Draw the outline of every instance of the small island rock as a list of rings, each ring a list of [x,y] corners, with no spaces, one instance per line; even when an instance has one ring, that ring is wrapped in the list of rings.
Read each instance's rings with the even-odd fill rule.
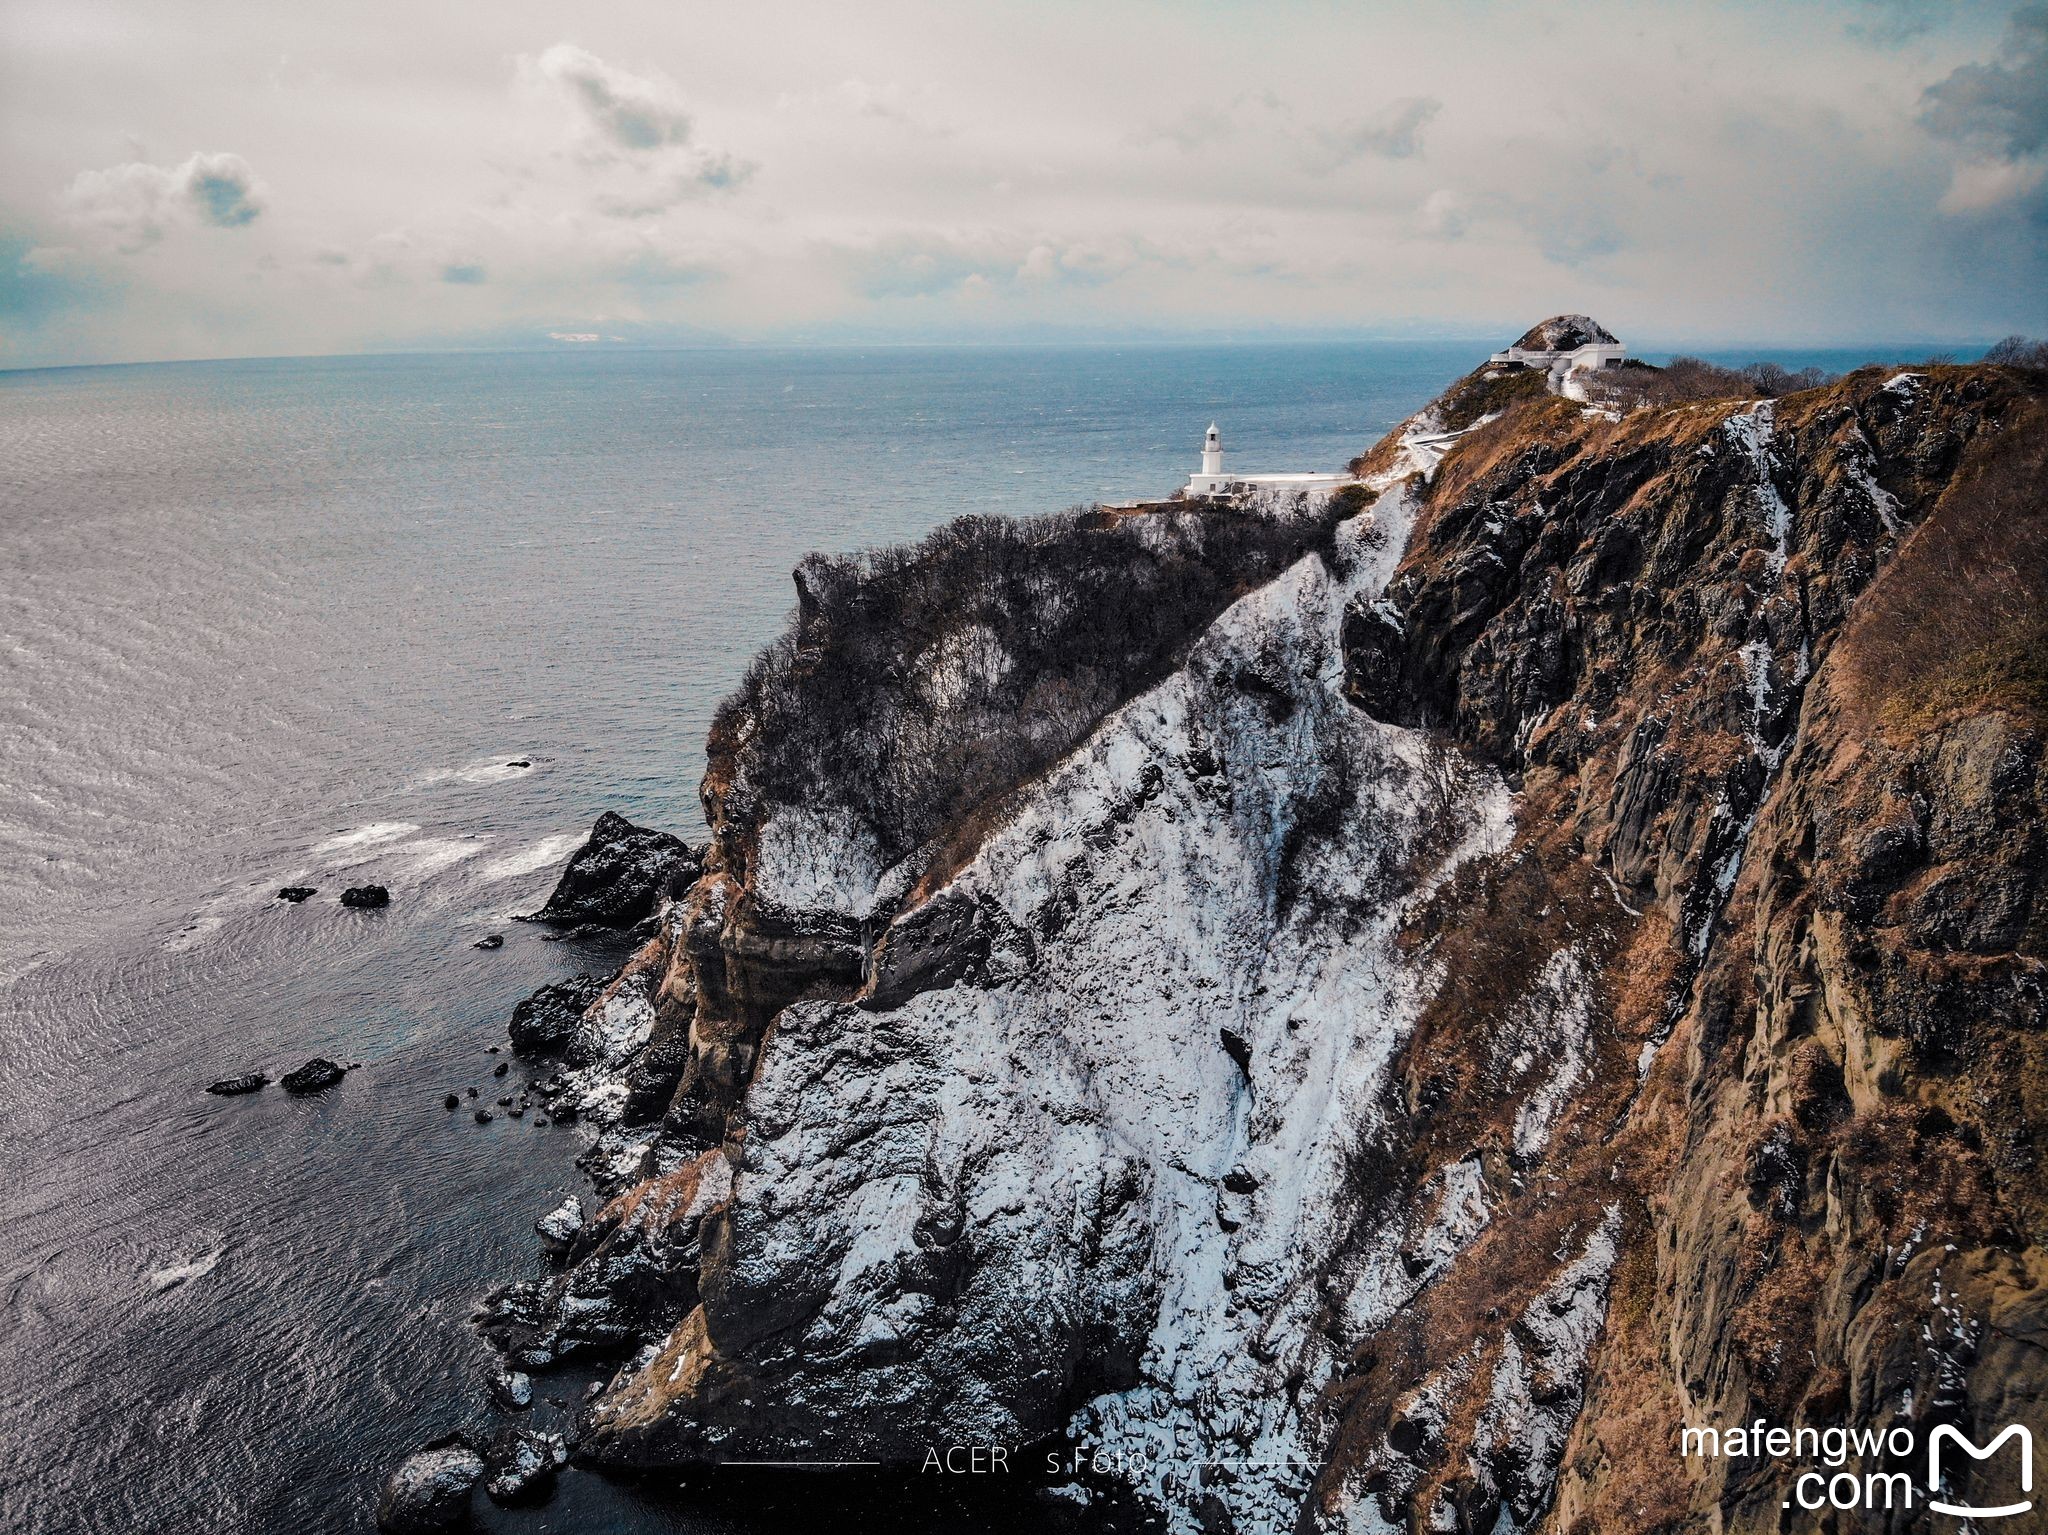
[[[316,893],[316,887],[299,885],[281,887],[277,893],[277,899],[294,904],[302,903]]]
[[[330,1087],[341,1080],[346,1068],[324,1057],[315,1057],[282,1078],[281,1084],[287,1093],[302,1095],[318,1092]]]
[[[376,909],[389,906],[390,894],[386,886],[372,884],[345,889],[339,900],[344,907],[360,909]]]
[[[209,1085],[206,1090],[210,1094],[225,1096],[241,1095],[257,1091],[267,1084],[270,1080],[266,1074],[261,1072],[252,1072],[217,1081]]]

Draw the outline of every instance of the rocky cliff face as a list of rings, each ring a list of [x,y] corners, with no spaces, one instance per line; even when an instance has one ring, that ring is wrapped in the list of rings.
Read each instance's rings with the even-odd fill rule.
[[[494,1298],[486,1330],[529,1368],[580,1354],[622,1362],[587,1414],[578,1456],[608,1468],[783,1457],[917,1465],[928,1445],[1084,1443],[1173,1530],[1814,1528],[1768,1462],[1680,1460],[1681,1423],[2043,1424],[2048,1214],[2033,1135],[2043,1119],[2042,380],[2006,369],[1933,367],[1785,396],[1616,411],[1476,376],[1361,459],[1367,485],[1327,506],[1253,516],[1187,509],[955,529],[916,552],[801,571],[799,620],[720,717],[705,794],[714,843],[654,937],[582,1015],[551,1100],[600,1124],[588,1164],[610,1202],[572,1239],[562,1271]]]

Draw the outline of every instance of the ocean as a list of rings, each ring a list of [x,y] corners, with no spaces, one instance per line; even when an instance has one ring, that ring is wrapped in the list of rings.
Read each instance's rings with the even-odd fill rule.
[[[716,703],[785,620],[801,555],[911,540],[952,517],[1164,495],[1194,467],[1203,428],[1217,419],[1234,469],[1334,470],[1480,358],[1487,342],[1152,347],[634,351],[283,360],[0,373],[0,650],[0,1155],[11,1181],[0,1352],[0,1527],[25,1531],[366,1531],[383,1471],[434,1434],[484,1424],[485,1350],[466,1321],[486,1288],[536,1268],[532,1221],[574,1190],[582,1130],[444,1111],[442,1094],[476,1085],[488,1100],[510,1007],[543,982],[617,963],[617,945],[559,942],[507,919],[540,903],[565,857],[603,809],[698,838],[703,736]],[[551,1506],[485,1513],[492,1529],[780,1530],[818,1494],[781,1484],[733,1502],[571,1473]],[[362,1066],[327,1094],[216,1099],[204,1084],[252,1068],[278,1075],[317,1053]],[[340,888],[375,880],[393,891],[385,912],[340,909]],[[1774,354],[1791,367],[1885,358],[1871,353]],[[274,899],[288,883],[319,888],[304,906]],[[935,1506],[928,1528],[974,1527]]]

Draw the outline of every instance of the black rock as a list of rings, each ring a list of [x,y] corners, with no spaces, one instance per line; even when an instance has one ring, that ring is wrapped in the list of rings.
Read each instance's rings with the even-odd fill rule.
[[[316,893],[316,887],[306,886],[287,886],[279,889],[276,898],[294,904],[302,903]]]
[[[386,1535],[428,1535],[465,1528],[469,1523],[471,1495],[486,1466],[483,1459],[460,1435],[437,1439],[402,1462],[387,1480],[377,1503],[377,1526]]]
[[[532,765],[531,760],[526,758],[510,760],[506,765],[515,768],[530,768]]]
[[[501,1409],[507,1411],[524,1411],[533,1404],[532,1378],[524,1372],[505,1368],[490,1375],[488,1384],[492,1397]]]
[[[453,1110],[459,1107],[461,1100],[457,1094],[450,1092],[443,1100],[445,1109]]]
[[[268,1076],[261,1072],[251,1072],[246,1074],[214,1082],[206,1088],[207,1093],[223,1096],[236,1096],[257,1091],[270,1082]]]
[[[490,951],[501,948],[505,942],[502,934],[490,934],[474,943],[473,947],[480,950]]]
[[[599,817],[587,842],[572,855],[552,895],[530,919],[565,926],[594,925],[611,929],[629,929],[651,914],[664,899],[685,889],[701,873],[702,853],[670,834],[637,827],[613,811]]]
[[[473,1099],[478,1096],[478,1089],[471,1085],[466,1091],[468,1097]]]
[[[494,1077],[503,1077],[509,1072],[509,1062],[500,1061],[495,1067],[493,1071]]]
[[[487,1491],[493,1500],[508,1504],[543,1502],[552,1493],[557,1472],[568,1460],[567,1448],[561,1436],[524,1428],[512,1428],[498,1435],[489,1446]]]
[[[346,888],[339,899],[344,907],[363,909],[376,909],[388,906],[391,899],[387,887],[375,884]]]
[[[319,1092],[342,1080],[345,1070],[339,1063],[317,1056],[283,1077],[281,1083],[286,1092],[297,1095]]]
[[[492,1111],[486,1107],[480,1107],[475,1110],[474,1117],[476,1123],[482,1124],[491,1122],[494,1117]]]
[[[549,1122],[545,1117],[536,1117],[533,1122],[534,1128],[543,1128],[548,1126]]]
[[[504,1096],[497,1099],[498,1106],[502,1108],[509,1108],[513,1101],[510,1096]]]
[[[558,1052],[566,1046],[581,1016],[602,991],[604,983],[594,976],[584,974],[543,987],[517,1005],[507,1028],[515,1051],[534,1054]]]

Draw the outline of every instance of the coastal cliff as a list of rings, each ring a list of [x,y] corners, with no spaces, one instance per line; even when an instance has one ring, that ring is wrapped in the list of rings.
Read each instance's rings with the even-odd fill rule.
[[[1681,1424],[2041,1425],[2048,1382],[2048,1193],[2034,1140],[2044,1102],[2044,471],[2048,378],[2008,367],[1927,365],[1776,394],[1675,399],[1644,369],[1565,399],[1523,369],[1482,368],[1360,457],[1358,484],[1323,502],[963,520],[914,548],[800,566],[796,616],[718,715],[702,794],[712,838],[632,959],[545,1038],[565,1053],[546,1100],[599,1126],[586,1163],[606,1202],[553,1235],[560,1268],[492,1296],[482,1325],[519,1369],[617,1362],[579,1424],[577,1459],[619,1471],[756,1458],[919,1464],[931,1445],[1087,1445],[1112,1473],[1056,1489],[1072,1508],[1115,1488],[1174,1530],[1804,1529],[1767,1461],[1681,1459]]]

